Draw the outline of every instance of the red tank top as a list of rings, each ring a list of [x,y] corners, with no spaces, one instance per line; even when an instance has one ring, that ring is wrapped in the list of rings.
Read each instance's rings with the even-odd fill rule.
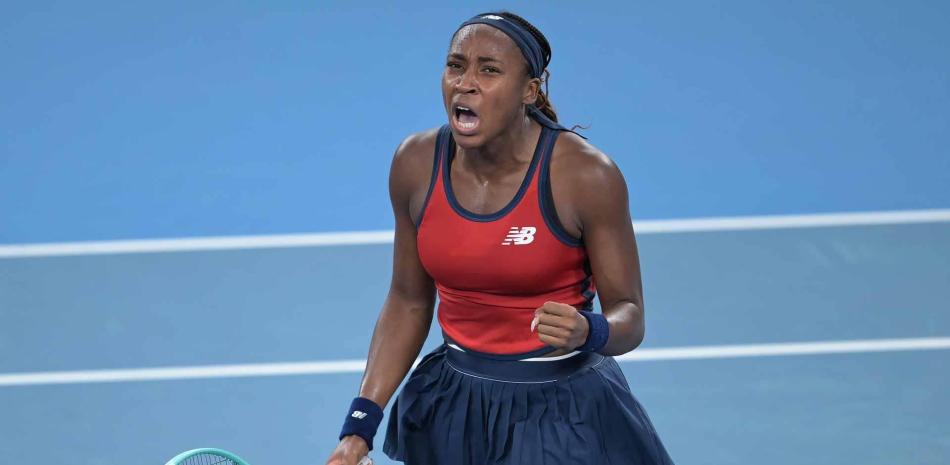
[[[550,187],[549,167],[552,150],[560,131],[543,127],[530,166],[516,195],[504,208],[492,214],[476,214],[465,209],[455,200],[450,179],[450,169],[456,146],[447,125],[438,133],[430,187],[417,226],[417,245],[421,263],[435,282],[439,298],[438,317],[445,339],[471,351],[516,357],[529,357],[549,352],[552,348],[542,343],[530,328],[535,309],[548,300],[572,305],[581,310],[591,310],[595,289],[586,251],[582,243],[569,235],[557,219]]]

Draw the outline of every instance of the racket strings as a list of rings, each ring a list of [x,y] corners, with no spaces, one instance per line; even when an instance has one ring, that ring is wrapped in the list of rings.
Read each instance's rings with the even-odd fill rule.
[[[198,454],[190,457],[181,462],[180,465],[237,465],[235,462],[228,458],[213,454]]]

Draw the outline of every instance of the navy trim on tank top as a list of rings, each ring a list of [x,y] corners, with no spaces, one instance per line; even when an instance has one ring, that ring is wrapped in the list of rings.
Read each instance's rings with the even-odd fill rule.
[[[464,218],[479,222],[488,222],[500,219],[515,208],[529,187],[539,162],[544,139],[550,137],[550,133],[557,132],[543,126],[528,169],[516,194],[506,206],[496,212],[488,214],[479,214],[468,210],[458,203],[451,185],[450,172],[451,163],[454,158],[455,144],[451,134],[443,141],[444,153],[442,164],[442,175],[444,190],[448,202],[455,212]]]
[[[589,257],[584,260],[584,269],[586,277],[582,283],[582,296],[586,300],[581,310],[589,311],[593,312],[593,300],[597,293],[592,288],[593,280],[591,267]]]
[[[583,245],[583,241],[570,235],[563,226],[557,214],[552,192],[550,178],[550,165],[553,152],[557,137],[561,132],[557,132],[555,137],[551,139],[550,143],[545,144],[540,170],[538,182],[538,191],[541,214],[545,222],[549,229],[558,240],[570,247],[579,247]]]
[[[570,247],[583,247],[583,240],[573,237],[563,226],[557,214],[552,193],[550,177],[550,165],[557,137],[554,137],[545,147],[542,158],[538,181],[538,188],[539,202],[542,216],[549,229],[556,238],[564,244]],[[582,297],[586,300],[580,309],[583,311],[593,311],[593,300],[596,294],[592,289],[593,281],[589,258],[586,258],[583,265],[586,277],[581,283]]]
[[[429,202],[437,180],[438,170],[442,156],[441,149],[442,145],[442,141],[446,136],[449,131],[448,126],[443,126],[437,134],[432,167],[429,184],[425,198],[421,208],[419,216],[415,224],[417,229],[420,227],[424,217],[427,206]]]

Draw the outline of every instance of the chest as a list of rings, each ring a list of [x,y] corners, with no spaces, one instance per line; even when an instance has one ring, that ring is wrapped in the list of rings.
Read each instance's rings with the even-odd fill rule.
[[[477,215],[486,216],[505,208],[510,201],[517,196],[530,167],[528,163],[504,176],[490,181],[479,181],[476,176],[461,169],[460,163],[456,162],[446,168],[450,171],[451,187],[454,199],[462,208]]]
[[[530,295],[545,291],[546,283],[556,283],[564,273],[583,267],[582,256],[574,249],[566,248],[547,232],[544,225],[513,214],[510,219],[482,223],[459,220],[432,211],[418,231],[417,239],[420,261],[433,279],[442,285],[461,290],[472,290],[510,295]]]

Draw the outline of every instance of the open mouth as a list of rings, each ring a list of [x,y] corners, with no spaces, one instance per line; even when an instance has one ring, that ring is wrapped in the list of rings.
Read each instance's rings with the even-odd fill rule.
[[[479,117],[474,111],[467,107],[463,106],[455,106],[455,121],[456,128],[464,132],[472,131],[478,127],[479,123]]]

